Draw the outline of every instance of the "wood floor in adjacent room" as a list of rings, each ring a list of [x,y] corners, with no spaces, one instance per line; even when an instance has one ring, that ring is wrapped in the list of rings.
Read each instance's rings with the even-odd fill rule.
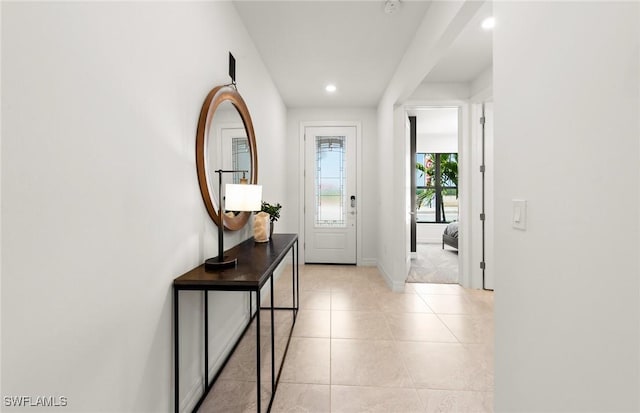
[[[493,292],[464,289],[456,284],[406,284],[404,293],[391,293],[376,268],[371,267],[307,265],[300,267],[300,308],[271,412],[493,412],[494,375],[493,370]],[[256,412],[255,363],[255,329],[247,334],[201,407],[200,412]],[[262,403],[264,412],[270,395],[270,342],[268,338],[268,312],[263,311],[262,342]],[[292,317],[286,312],[276,312],[276,358],[281,359]],[[290,305],[291,281],[287,269],[275,284],[276,305]]]

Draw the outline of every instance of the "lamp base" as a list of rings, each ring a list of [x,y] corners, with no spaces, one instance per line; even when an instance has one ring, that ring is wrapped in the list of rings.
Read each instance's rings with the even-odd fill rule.
[[[210,258],[206,260],[204,264],[205,266],[205,270],[209,270],[211,271],[223,269],[228,268],[232,268],[236,267],[237,263],[237,258],[230,259],[229,257],[223,257],[222,261],[219,260],[217,256],[213,258]]]

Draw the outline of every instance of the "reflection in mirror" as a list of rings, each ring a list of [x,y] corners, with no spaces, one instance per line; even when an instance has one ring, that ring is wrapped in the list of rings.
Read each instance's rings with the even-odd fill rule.
[[[232,138],[231,152],[232,154],[232,170],[246,170],[248,176],[251,170],[249,146],[247,137],[243,130],[242,136]],[[241,183],[241,174],[237,173],[233,177],[233,183],[237,184]]]
[[[249,184],[257,184],[257,159],[255,137],[252,121],[247,106],[235,87],[226,85],[214,88],[207,95],[200,114],[196,139],[196,165],[200,189],[207,212],[217,226],[221,225],[219,210],[219,177],[215,170],[247,170],[246,177]],[[223,214],[224,227],[230,230],[238,230],[244,227],[250,216],[249,212],[231,213]],[[222,184],[237,183],[243,178],[242,173],[222,174]]]
[[[218,107],[210,124],[209,135],[206,140],[206,172],[209,191],[214,207],[218,212],[218,176],[213,172],[219,169],[228,170],[247,170],[246,178],[251,178],[251,160],[249,142],[240,114],[230,101],[224,101]],[[222,174],[223,197],[225,185],[230,183],[239,184],[243,174],[238,172],[231,174]],[[232,217],[238,214],[227,211],[226,216]]]

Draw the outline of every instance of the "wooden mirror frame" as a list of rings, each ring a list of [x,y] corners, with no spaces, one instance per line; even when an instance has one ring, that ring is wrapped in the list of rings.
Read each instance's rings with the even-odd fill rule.
[[[216,87],[209,92],[202,106],[198,123],[196,138],[196,166],[200,190],[207,212],[216,225],[221,229],[221,222],[219,208],[208,188],[217,188],[218,181],[208,182],[214,178],[214,170],[207,174],[206,165],[206,150],[212,121],[216,110],[221,103],[228,101],[234,106],[241,118],[246,132],[249,147],[251,168],[249,179],[249,184],[256,184],[258,173],[257,150],[254,130],[251,118],[246,104],[234,86],[225,85]],[[229,216],[223,213],[224,221],[224,228],[230,230],[240,230],[245,226],[250,216],[250,212],[241,212],[234,216]]]

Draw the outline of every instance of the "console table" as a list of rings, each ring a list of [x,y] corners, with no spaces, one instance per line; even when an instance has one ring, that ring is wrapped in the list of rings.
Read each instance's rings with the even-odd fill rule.
[[[271,355],[271,394],[267,411],[270,411],[290,341],[299,306],[298,239],[297,234],[274,234],[269,242],[257,243],[251,238],[226,251],[225,255],[237,257],[237,266],[232,268],[206,272],[203,264],[176,278],[173,283],[174,333],[175,413],[179,412],[180,399],[179,394],[179,294],[181,290],[203,291],[204,297],[204,369],[205,389],[194,409],[195,412],[204,400],[251,323],[255,320],[258,333],[256,339],[257,411],[261,413],[260,370],[261,363],[260,344],[260,309],[269,309],[271,321],[270,325]],[[238,339],[211,383],[208,376],[208,291],[249,291],[250,317],[243,333]],[[292,307],[274,307],[273,273],[290,251],[292,252]],[[287,343],[277,376],[275,369],[274,310],[284,310],[293,312],[293,319]],[[270,280],[270,307],[261,307],[261,288]],[[254,316],[251,306],[251,292],[255,293],[257,308]]]

